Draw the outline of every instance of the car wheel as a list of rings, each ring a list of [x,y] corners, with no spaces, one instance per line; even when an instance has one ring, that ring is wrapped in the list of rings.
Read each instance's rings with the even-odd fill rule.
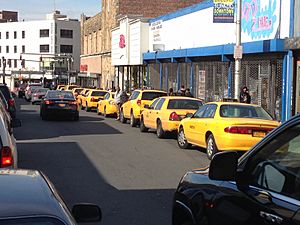
[[[47,120],[49,118],[45,115],[45,111],[44,113],[42,110],[41,115],[42,120]]]
[[[157,123],[157,129],[156,133],[158,138],[163,138],[165,134],[165,133],[162,128],[162,124],[160,120],[158,120]]]
[[[211,160],[214,154],[215,155],[218,151],[214,138],[212,134],[211,133],[207,139],[207,155],[208,159],[210,159]]]
[[[92,110],[90,109],[92,108],[88,107],[88,103],[86,101],[86,112],[90,112]]]
[[[73,119],[75,121],[79,121],[79,114],[76,114]]]
[[[81,102],[81,110],[84,110],[85,108],[82,104]]]
[[[120,122],[124,124],[128,121],[127,120],[124,116],[123,110],[121,110],[120,115]]]
[[[101,114],[98,107],[97,108],[97,114],[100,115],[101,115]]]
[[[179,130],[178,134],[177,139],[178,146],[182,149],[186,149],[190,147],[191,146],[188,142],[185,136],[184,129],[181,127]]]
[[[131,127],[136,127],[137,123],[137,121],[134,117],[133,111],[132,113],[131,111],[130,119],[130,123]]]
[[[32,102],[32,105],[35,105],[35,102]]]
[[[149,129],[145,126],[144,121],[142,116],[140,123],[140,131],[143,132],[147,132]]]
[[[105,117],[109,117],[108,116],[106,113],[106,108],[105,106],[103,116]]]

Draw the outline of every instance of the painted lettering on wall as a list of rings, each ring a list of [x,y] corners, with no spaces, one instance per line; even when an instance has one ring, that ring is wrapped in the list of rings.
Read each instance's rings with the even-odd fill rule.
[[[244,0],[242,8],[242,31],[248,34],[252,39],[267,38],[276,38],[270,36],[277,27],[275,27],[275,23],[276,23],[278,18],[277,13],[277,0],[269,0],[268,4],[262,7],[261,0]]]
[[[122,34],[120,35],[119,46],[121,49],[126,47],[125,38],[126,37]]]

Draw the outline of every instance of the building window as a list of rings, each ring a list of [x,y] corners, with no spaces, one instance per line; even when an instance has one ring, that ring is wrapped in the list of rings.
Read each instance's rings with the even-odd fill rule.
[[[1,45],[0,47],[0,54],[2,52]]]
[[[17,53],[17,46],[14,46],[14,53]]]
[[[22,31],[22,37],[24,40],[25,36],[25,31]]]
[[[40,52],[43,53],[48,53],[49,51],[49,45],[40,45]]]
[[[73,38],[73,30],[71,30],[61,29],[60,32],[60,37],[63,38]]]
[[[9,32],[6,32],[6,39],[9,39]]]
[[[60,45],[60,53],[73,53],[73,45]]]
[[[22,48],[22,53],[25,53],[25,45],[23,45]]]
[[[1,31],[0,33],[0,40],[1,38]]]
[[[40,32],[40,37],[49,37],[49,29],[41,29]]]
[[[9,46],[6,46],[6,53],[9,53]]]
[[[10,69],[12,67],[11,63],[11,59],[8,59],[8,65]]]
[[[18,32],[14,31],[14,39],[17,39],[17,33]]]
[[[14,59],[14,68],[17,68],[17,61],[18,60]]]

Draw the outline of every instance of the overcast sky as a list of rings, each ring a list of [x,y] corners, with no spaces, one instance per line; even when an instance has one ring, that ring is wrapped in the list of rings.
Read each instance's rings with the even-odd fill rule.
[[[10,10],[19,12],[19,20],[36,20],[45,19],[45,15],[52,12],[54,10],[54,6],[58,10],[60,10],[62,14],[67,14],[69,18],[80,19],[80,15],[83,13],[89,16],[92,16],[96,14],[101,11],[101,0],[0,0],[0,10]]]

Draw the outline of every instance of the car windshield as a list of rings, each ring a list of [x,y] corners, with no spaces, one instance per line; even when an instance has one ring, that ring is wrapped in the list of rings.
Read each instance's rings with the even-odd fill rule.
[[[142,96],[142,100],[152,100],[159,97],[166,96],[167,94],[163,92],[143,92]]]
[[[91,94],[91,96],[97,96],[95,97],[102,96],[103,96],[107,94],[107,92],[101,91],[93,91]]]
[[[220,115],[221,117],[230,118],[251,118],[267,120],[273,120],[273,119],[262,107],[249,105],[233,105],[227,104],[229,105],[222,105],[220,109]]]
[[[64,91],[51,91],[50,93],[49,91],[46,97],[49,99],[65,98],[70,99],[70,98],[73,99],[74,97],[72,93]]]
[[[203,105],[201,101],[196,100],[180,99],[171,99],[170,101],[169,99],[168,107],[166,108],[171,109],[194,109],[196,110]]]
[[[13,225],[64,225],[66,224],[56,218],[44,217],[36,217],[30,218],[20,218],[4,219],[0,219],[0,224]]]
[[[82,89],[76,89],[75,92],[79,94],[84,90]]]
[[[41,86],[31,86],[30,88],[32,92],[37,89],[41,88]]]
[[[37,89],[33,92],[38,93],[45,93],[50,89],[44,88],[40,89]]]

